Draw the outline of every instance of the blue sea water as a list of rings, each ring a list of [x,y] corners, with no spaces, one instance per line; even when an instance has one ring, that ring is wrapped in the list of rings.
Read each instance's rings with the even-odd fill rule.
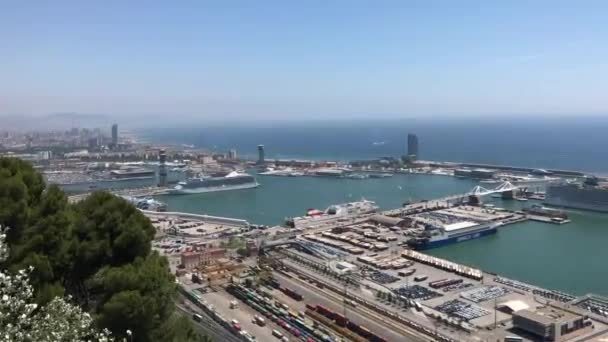
[[[256,158],[256,145],[264,144],[267,158],[286,158],[352,160],[392,156],[397,157],[406,154],[406,137],[408,133],[418,134],[420,147],[419,159],[430,160],[468,162],[548,168],[579,170],[608,175],[608,160],[605,156],[608,145],[608,118],[595,117],[541,118],[518,118],[499,117],[495,118],[466,118],[460,119],[346,120],[338,121],[234,123],[207,125],[198,122],[190,127],[148,129],[137,132],[142,138],[155,142],[190,144],[211,150],[224,152],[231,148],[236,148],[240,156]]]
[[[399,156],[405,153],[407,132],[413,132],[419,135],[421,159],[463,161],[537,167],[585,170],[597,173],[608,173],[608,159],[604,156],[608,143],[608,119],[513,119],[491,119],[438,121],[424,120],[362,121],[238,124],[215,126],[193,125],[189,128],[165,128],[139,132],[140,137],[156,142],[192,144],[201,147],[223,152],[230,148],[236,148],[240,155],[256,156],[256,145],[265,144],[268,158],[340,159],[345,160],[373,158],[381,156]],[[607,295],[608,273],[604,271],[608,253],[606,247],[608,214],[577,211],[569,211],[571,223],[563,225],[534,222],[525,222],[501,228],[498,233],[491,236],[429,250],[431,254],[542,286],[581,295],[590,292]],[[477,183],[473,180],[441,176],[396,174],[393,178],[356,180],[315,177],[258,177],[260,188],[240,191],[157,197],[168,204],[170,210],[242,218],[254,223],[281,224],[285,217],[302,215],[308,208],[324,208],[329,205],[365,198],[376,201],[382,209],[399,207],[404,201],[434,198],[468,191]],[[513,210],[521,210],[522,202],[496,200],[496,205]]]

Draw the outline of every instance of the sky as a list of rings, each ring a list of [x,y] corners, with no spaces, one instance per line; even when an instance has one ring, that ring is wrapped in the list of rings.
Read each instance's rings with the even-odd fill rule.
[[[104,114],[133,119],[163,114],[176,118],[227,119],[353,118],[481,115],[603,115],[608,113],[608,1],[354,1],[137,1],[54,1],[0,1],[0,116],[26,117],[54,113]]]

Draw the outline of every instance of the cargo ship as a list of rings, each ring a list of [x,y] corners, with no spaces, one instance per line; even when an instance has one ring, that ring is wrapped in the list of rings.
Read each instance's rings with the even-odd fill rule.
[[[374,201],[362,200],[360,201],[334,205],[330,206],[324,211],[313,209],[309,209],[306,214],[306,216],[289,218],[286,220],[286,224],[291,227],[297,228],[339,219],[346,219],[358,216],[359,215],[373,213],[379,208]]]
[[[190,178],[185,181],[179,182],[174,188],[169,191],[170,194],[187,194],[211,192],[232,190],[247,189],[258,187],[259,185],[254,177],[248,174],[235,171],[233,171],[224,176],[208,177]]]
[[[608,212],[608,186],[605,184],[600,184],[597,178],[593,177],[587,177],[584,182],[573,182],[551,183],[546,186],[546,192],[544,204],[552,206],[579,209],[603,212]]]
[[[483,222],[483,223],[468,221],[463,221],[455,223],[446,224],[441,227],[428,229],[416,237],[408,240],[407,244],[412,248],[418,250],[424,250],[444,246],[449,244],[471,240],[496,233],[497,229],[502,223],[500,222]]]

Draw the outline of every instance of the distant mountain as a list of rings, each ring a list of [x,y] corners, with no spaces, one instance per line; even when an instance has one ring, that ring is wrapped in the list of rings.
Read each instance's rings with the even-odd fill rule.
[[[105,128],[110,129],[111,124],[115,122],[115,118],[109,115],[103,114],[90,114],[62,112],[60,113],[53,113],[37,116],[26,116],[10,115],[1,117],[3,124],[2,126],[10,130],[36,130],[59,129],[68,129],[73,127],[84,128]]]

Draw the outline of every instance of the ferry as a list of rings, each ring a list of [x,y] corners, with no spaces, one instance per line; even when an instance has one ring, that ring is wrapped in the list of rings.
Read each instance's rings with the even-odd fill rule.
[[[446,224],[441,227],[428,230],[417,237],[411,239],[407,242],[410,247],[417,250],[424,250],[434,248],[478,238],[496,233],[498,227],[502,225],[502,222],[483,222],[483,223],[468,221],[459,222],[450,224]]]

